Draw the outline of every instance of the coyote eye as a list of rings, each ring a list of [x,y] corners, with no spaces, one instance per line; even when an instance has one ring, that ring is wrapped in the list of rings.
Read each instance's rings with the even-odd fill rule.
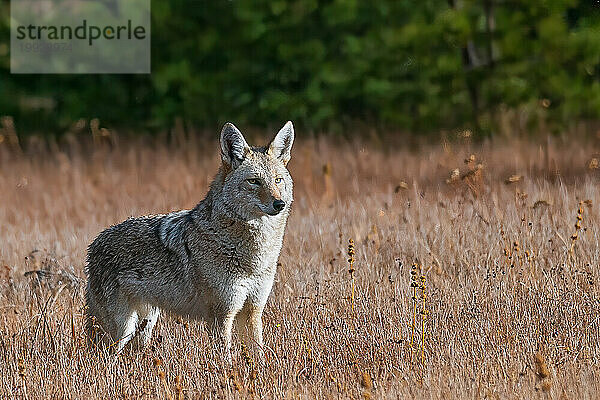
[[[250,185],[260,186],[260,184],[261,184],[259,179],[257,178],[249,178],[251,179],[247,179],[248,183],[252,184]]]
[[[275,179],[275,183],[278,184],[282,183],[283,179],[284,178],[279,177]]]

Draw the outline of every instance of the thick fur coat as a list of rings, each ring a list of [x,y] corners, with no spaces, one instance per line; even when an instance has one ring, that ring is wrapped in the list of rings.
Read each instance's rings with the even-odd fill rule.
[[[262,314],[272,287],[293,195],[293,183],[287,168],[294,136],[293,126],[289,121],[279,132],[269,145],[264,147],[249,147],[239,129],[227,123],[221,133],[221,149],[222,165],[205,198],[195,208],[166,214],[131,218],[100,233],[89,247],[86,268],[88,283],[86,292],[88,333],[93,342],[114,345],[118,353],[135,336],[143,347],[147,345],[161,310],[184,316],[206,320],[213,331],[222,338],[225,348],[229,351],[234,324],[251,335],[256,344],[262,348]]]

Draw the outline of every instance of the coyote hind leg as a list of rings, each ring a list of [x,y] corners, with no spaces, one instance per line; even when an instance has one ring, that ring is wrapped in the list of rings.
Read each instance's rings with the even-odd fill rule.
[[[160,311],[158,307],[154,307],[149,305],[144,307],[146,312],[145,314],[140,313],[139,331],[138,346],[143,349],[147,347],[150,341],[152,334],[154,328],[160,315]]]
[[[102,302],[98,300],[88,287],[86,294],[85,325],[88,343],[91,347],[96,347],[102,344],[109,345],[112,341],[111,335],[115,329],[111,322],[113,320],[106,314],[106,305]]]
[[[115,321],[117,328],[115,339],[116,351],[117,354],[121,353],[123,349],[127,344],[136,334],[136,329],[138,321],[138,313],[134,310],[128,310],[128,312],[115,316]]]
[[[136,330],[138,326],[139,316],[137,308],[129,301],[128,297],[121,293],[115,293],[115,295],[109,303],[108,308],[114,322],[113,338],[113,346],[115,346],[117,354],[121,353],[124,348],[136,334]]]

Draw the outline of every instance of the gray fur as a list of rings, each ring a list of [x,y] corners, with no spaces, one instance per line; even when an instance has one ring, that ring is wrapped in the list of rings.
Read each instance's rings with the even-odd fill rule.
[[[235,321],[243,331],[247,328],[253,340],[262,347],[262,313],[271,290],[293,195],[293,183],[286,166],[294,136],[293,127],[289,121],[267,148],[250,148],[241,134],[232,124],[226,124],[221,135],[222,164],[205,198],[195,208],[166,214],[131,218],[100,233],[89,247],[86,268],[88,283],[86,292],[88,333],[93,341],[113,344],[118,352],[137,334],[142,346],[147,345],[161,310],[205,320],[223,339],[226,349],[230,349],[232,328]],[[278,213],[272,204],[275,199],[285,201],[285,207]]]
[[[163,217],[159,227],[159,236],[164,246],[176,253],[179,257],[182,264],[187,265],[189,258],[188,254],[189,250],[186,246],[184,234],[187,226],[187,221],[190,216],[190,210],[181,210],[183,211],[174,212]]]

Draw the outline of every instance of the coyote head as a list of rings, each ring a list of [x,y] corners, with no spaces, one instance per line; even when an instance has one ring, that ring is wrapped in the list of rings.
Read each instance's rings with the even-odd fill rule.
[[[293,199],[293,182],[286,166],[291,157],[291,149],[294,138],[293,124],[289,120],[266,147],[250,147],[240,131],[231,123],[224,124],[221,134],[221,154],[223,165],[223,185],[221,194],[223,204],[227,209],[228,213],[244,220],[249,220],[266,216],[287,215]]]

